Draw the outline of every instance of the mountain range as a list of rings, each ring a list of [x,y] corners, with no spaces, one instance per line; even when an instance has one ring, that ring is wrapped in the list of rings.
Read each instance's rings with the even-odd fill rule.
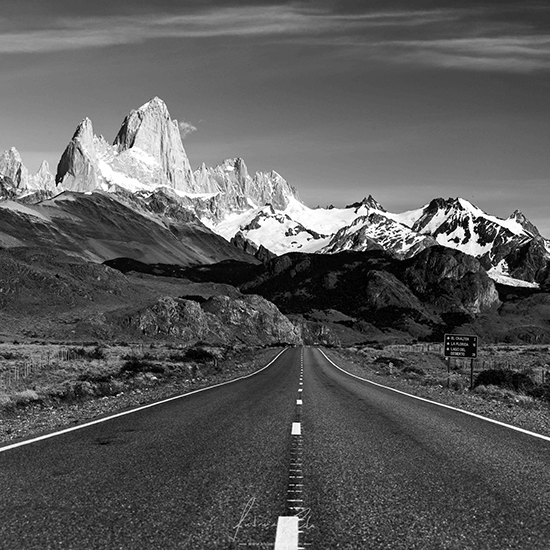
[[[505,219],[488,214],[462,198],[437,198],[413,211],[390,213],[371,196],[342,208],[310,208],[301,201],[296,190],[275,170],[250,174],[242,158],[225,159],[219,166],[192,169],[181,138],[177,120],[172,120],[164,102],[156,97],[127,115],[112,143],[95,134],[89,117],[80,122],[61,157],[54,176],[44,162],[35,176],[29,173],[14,147],[0,155],[0,248],[50,249],[89,262],[142,266],[137,269],[148,273],[153,265],[161,275],[193,277],[192,270],[211,265],[241,265],[232,272],[248,273],[238,281],[242,291],[262,294],[290,315],[310,315],[314,311],[334,310],[345,316],[350,327],[356,322],[376,324],[376,291],[390,301],[383,307],[398,307],[400,299],[404,308],[415,312],[393,328],[425,338],[441,326],[441,315],[456,312],[476,316],[502,302],[495,284],[535,291],[550,289],[550,243],[518,209]],[[289,257],[291,267],[309,274],[306,286],[313,280],[331,296],[330,289],[343,296],[339,277],[363,288],[370,313],[341,303],[314,299],[299,307],[300,299],[295,290],[278,292],[281,258]],[[406,262],[420,262],[419,258],[471,267],[459,273],[483,273],[483,283],[473,285],[474,295],[470,295],[462,277],[443,277],[424,288]],[[441,301],[432,299],[441,292],[442,280],[454,280],[461,292],[444,291]],[[348,268],[360,258],[366,262],[359,270]],[[382,254],[385,260],[373,269],[375,254]],[[314,289],[308,286],[302,296],[315,294]],[[299,279],[291,277],[285,284],[295,285]],[[412,326],[431,326],[429,332]],[[469,258],[477,262],[473,268]],[[300,259],[307,258],[307,266]]]

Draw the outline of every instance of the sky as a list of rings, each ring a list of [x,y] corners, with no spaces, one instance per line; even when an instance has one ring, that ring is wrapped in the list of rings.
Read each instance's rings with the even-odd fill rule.
[[[58,160],[82,118],[91,118],[95,133],[112,142],[125,116],[156,95],[164,100],[171,114],[186,130],[184,144],[192,166],[220,164],[224,158],[243,157],[250,172],[276,170],[293,185],[305,204],[345,206],[370,194],[390,211],[399,212],[420,207],[436,197],[463,197],[491,214],[505,218],[518,208],[550,238],[550,5],[549,1],[425,0],[320,0],[295,2],[215,0],[2,0],[0,19],[0,152],[14,145],[32,173],[45,158],[55,173]]]

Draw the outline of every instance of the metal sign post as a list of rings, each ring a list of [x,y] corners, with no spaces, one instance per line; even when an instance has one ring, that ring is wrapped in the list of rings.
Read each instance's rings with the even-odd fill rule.
[[[478,337],[474,335],[446,334],[444,336],[444,355],[450,365],[450,358],[454,357],[467,358],[471,359],[470,365],[471,369],[470,376],[470,389],[473,389],[474,358],[477,358],[478,342]]]

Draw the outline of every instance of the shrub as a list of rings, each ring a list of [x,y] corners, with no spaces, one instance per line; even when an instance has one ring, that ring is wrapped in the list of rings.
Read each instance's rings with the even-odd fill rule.
[[[94,349],[88,352],[88,356],[90,359],[101,360],[105,359],[106,358],[105,349],[103,346],[98,345],[94,347]]]
[[[417,374],[423,376],[427,375],[426,374],[426,373],[422,368],[414,366],[408,365],[406,365],[402,370],[403,373],[410,373]]]
[[[9,351],[5,351],[5,352],[0,353],[0,357],[6,360],[18,359],[20,357],[19,354],[14,353]]]
[[[515,401],[520,405],[526,408],[530,408],[534,406],[535,405],[535,401],[533,397],[526,395],[521,395],[521,394],[516,396]]]
[[[535,398],[550,401],[550,382],[545,383],[537,385],[527,391],[528,395],[529,395]]]
[[[98,396],[105,396],[116,395],[124,390],[124,383],[118,380],[110,380],[105,382],[101,382],[96,385],[94,389],[94,394]]]
[[[212,361],[217,357],[213,353],[201,347],[194,347],[186,350],[185,356],[187,360],[202,363]]]
[[[170,361],[177,363],[180,362],[185,362],[189,361],[189,360],[186,355],[187,354],[179,353],[171,353],[169,357]]]
[[[76,398],[82,398],[95,395],[95,388],[93,384],[89,381],[78,381],[73,387],[73,393]]]
[[[379,365],[389,366],[391,364],[390,363],[395,367],[401,368],[406,366],[406,364],[404,360],[398,358],[381,356],[374,360],[372,364]]]
[[[473,391],[478,394],[499,399],[514,399],[517,395],[514,391],[494,385],[480,385],[474,387]]]
[[[448,387],[453,390],[460,391],[464,390],[466,386],[466,382],[463,377],[455,375],[451,375],[448,380]]]
[[[111,375],[103,373],[91,372],[87,372],[78,376],[78,381],[85,382],[89,382],[93,384],[95,383],[106,382],[110,381],[112,377]]]
[[[105,359],[105,347],[98,345],[91,350],[84,347],[76,347],[68,348],[65,352],[60,350],[60,357],[65,358],[69,360],[78,359],[82,359],[90,361],[95,360]]]
[[[506,369],[489,369],[479,373],[474,383],[474,387],[481,385],[487,386],[491,385],[503,388],[511,389],[517,391],[528,391],[534,388],[535,385],[533,381],[527,374]]]
[[[122,356],[120,357],[124,360],[132,360],[137,359],[141,360],[148,361],[155,359],[156,359],[156,356],[148,352],[145,353],[140,355],[136,355],[135,353],[130,353]]]
[[[0,393],[0,408],[8,407],[9,406],[13,404],[11,397],[4,393]]]
[[[142,357],[132,356],[125,356],[126,360],[119,371],[123,374],[136,374],[145,372],[164,373],[166,369],[161,365],[159,365],[149,360],[146,356]]]
[[[36,391],[28,389],[17,393],[12,398],[15,405],[19,406],[23,406],[28,404],[32,402],[40,401],[40,398]]]

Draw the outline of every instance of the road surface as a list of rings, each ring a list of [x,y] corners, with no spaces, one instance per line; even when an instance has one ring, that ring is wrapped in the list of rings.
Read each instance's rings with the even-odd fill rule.
[[[162,548],[201,549],[274,548],[278,517],[300,513],[305,519],[301,523],[300,547],[313,549],[444,548],[448,549],[519,548],[550,548],[550,442],[383,389],[342,373],[315,348],[289,348],[266,369],[250,377],[25,446],[0,452],[0,549],[41,548]]]

